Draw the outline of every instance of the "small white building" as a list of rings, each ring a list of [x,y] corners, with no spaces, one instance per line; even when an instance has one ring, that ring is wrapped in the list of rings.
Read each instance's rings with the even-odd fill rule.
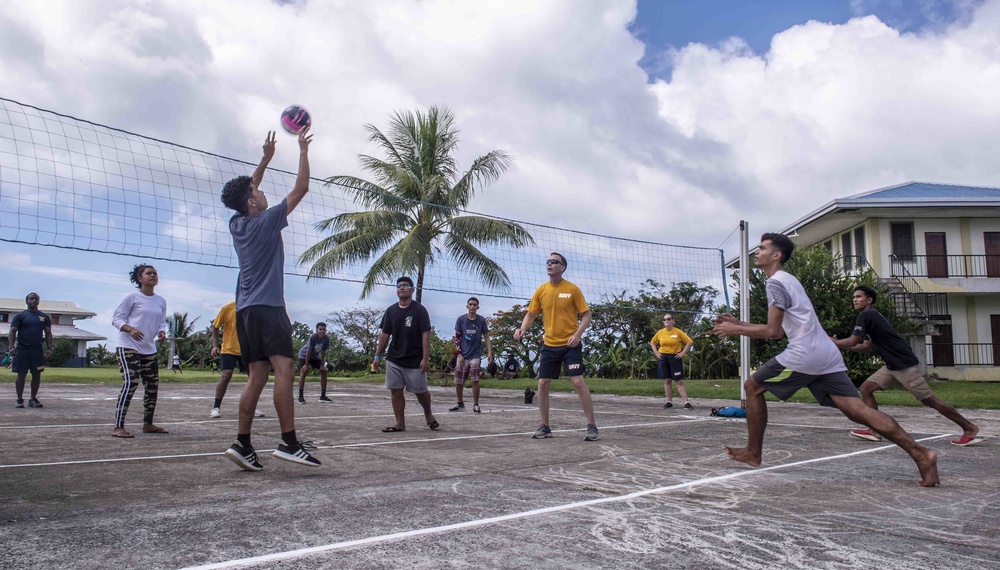
[[[39,306],[39,310],[49,315],[52,320],[52,331],[54,339],[61,337],[68,337],[76,342],[75,356],[67,361],[63,366],[87,366],[86,351],[88,341],[108,340],[106,337],[79,328],[75,325],[75,321],[92,317],[97,314],[80,308],[74,303],[65,301],[48,301],[42,299]],[[10,321],[19,313],[26,310],[25,299],[0,298],[0,345],[6,351],[10,329]]]
[[[910,316],[925,323],[924,332],[933,333],[910,339],[928,372],[951,379],[1000,381],[1000,189],[912,182],[836,199],[785,227],[781,232],[790,236],[797,247],[823,245],[836,257],[841,257],[845,273],[869,266],[892,291],[897,307]]]

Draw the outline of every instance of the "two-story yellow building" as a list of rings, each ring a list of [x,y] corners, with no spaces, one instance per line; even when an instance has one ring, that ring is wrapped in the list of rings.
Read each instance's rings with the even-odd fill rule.
[[[912,182],[833,200],[782,229],[799,248],[820,244],[842,259],[844,271],[851,272],[869,265],[889,287],[899,309],[927,325],[924,330],[929,334],[911,340],[929,372],[951,379],[1000,381],[1000,188],[949,185]]]

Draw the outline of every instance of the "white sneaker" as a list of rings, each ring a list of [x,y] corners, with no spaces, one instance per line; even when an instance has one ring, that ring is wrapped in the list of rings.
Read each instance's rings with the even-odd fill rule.
[[[212,409],[210,416],[212,418],[221,418],[221,411],[219,407],[216,407]]]
[[[259,409],[255,409],[254,416],[255,417],[263,417],[265,416],[264,412]]]

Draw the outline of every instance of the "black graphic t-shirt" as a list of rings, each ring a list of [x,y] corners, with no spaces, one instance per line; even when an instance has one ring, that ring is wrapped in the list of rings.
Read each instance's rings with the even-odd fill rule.
[[[398,303],[394,304],[387,309],[383,317],[381,328],[382,332],[391,335],[391,340],[386,355],[387,360],[401,367],[408,368],[419,368],[423,356],[422,333],[430,331],[431,325],[427,310],[419,303],[413,301],[405,308],[399,307]]]
[[[910,346],[893,328],[886,318],[879,312],[873,308],[869,308],[859,313],[852,334],[870,339],[876,351],[885,362],[886,366],[889,370],[902,370],[917,365],[919,361]]]

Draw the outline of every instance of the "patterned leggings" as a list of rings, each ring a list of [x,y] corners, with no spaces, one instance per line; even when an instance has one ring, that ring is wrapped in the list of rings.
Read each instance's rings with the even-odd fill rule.
[[[115,424],[115,428],[123,428],[130,402],[138,386],[139,380],[144,386],[144,394],[143,403],[144,411],[143,424],[152,424],[157,399],[158,383],[158,365],[155,354],[143,355],[132,349],[119,348],[117,352],[123,381],[123,386],[117,401]]]

